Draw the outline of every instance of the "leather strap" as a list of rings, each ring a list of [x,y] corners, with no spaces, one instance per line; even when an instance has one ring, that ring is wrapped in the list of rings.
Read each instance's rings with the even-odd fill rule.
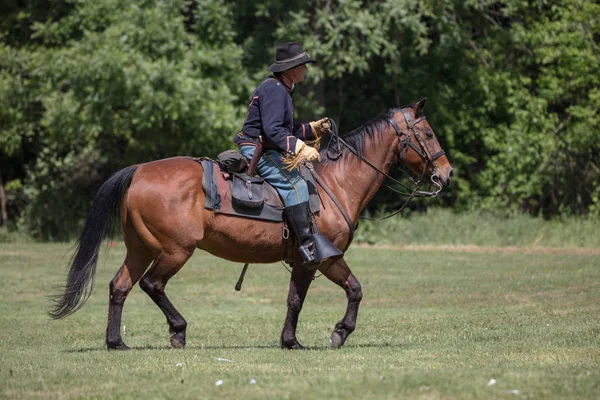
[[[350,217],[345,209],[335,195],[331,190],[325,183],[317,172],[311,167],[307,165],[307,166],[312,173],[315,178],[316,182],[320,185],[327,194],[338,208],[344,219],[348,225],[349,229],[349,236],[348,243],[346,247],[343,251],[344,252],[348,249],[353,240],[356,231],[358,227],[358,224],[354,225]]]
[[[412,132],[420,145],[421,149],[418,149],[416,145],[411,141],[410,142],[411,147],[424,159],[430,162],[436,167],[435,159],[436,160],[446,153],[442,151],[436,153],[432,156],[429,149],[424,142],[415,126],[427,117],[422,116],[413,121],[407,109],[403,108],[402,112],[406,121],[409,132],[412,130]]]
[[[443,150],[441,150],[439,151],[430,157],[432,157],[432,161],[434,161],[441,157],[441,156],[445,155],[445,151]]]
[[[264,151],[264,147],[262,142],[259,137],[259,139],[257,142],[255,151],[249,165],[248,169],[247,174],[251,176],[254,175],[257,165]]]

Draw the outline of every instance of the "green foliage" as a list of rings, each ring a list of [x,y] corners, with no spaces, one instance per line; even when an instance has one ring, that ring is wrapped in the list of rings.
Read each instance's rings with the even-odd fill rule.
[[[589,0],[533,1],[383,0],[260,0],[240,3],[229,0],[195,0],[155,1],[92,0],[26,1],[7,0],[0,7],[0,166],[5,181],[20,179],[28,196],[22,224],[41,238],[67,238],[80,223],[94,191],[111,173],[126,165],[174,155],[213,155],[231,145],[231,137],[240,127],[251,90],[267,74],[265,68],[272,62],[276,43],[299,40],[319,65],[312,67],[295,97],[297,119],[305,120],[327,115],[335,118],[344,132],[393,107],[428,97],[427,116],[456,170],[454,184],[435,205],[453,206],[456,210],[493,209],[524,212],[549,218],[559,215],[600,215],[600,112],[600,5]],[[396,207],[403,201],[392,194],[380,193],[370,206],[371,212],[383,206]],[[61,213],[47,212],[73,199],[69,223]]]
[[[24,222],[35,236],[42,238],[65,239],[78,228],[96,189],[109,174],[126,165],[176,155],[214,155],[230,146],[232,133],[239,128],[244,111],[237,98],[247,92],[243,83],[242,50],[233,40],[232,22],[227,7],[223,10],[221,1],[202,1],[197,6],[214,12],[207,14],[183,1],[105,1],[69,1],[69,11],[57,18],[30,22],[32,44],[14,47],[7,43],[0,47],[0,141],[2,152],[8,156],[20,155],[32,148],[36,155],[27,165],[26,192],[31,200],[25,211]],[[9,17],[20,12],[16,5]]]
[[[488,195],[485,201],[495,205],[514,207],[546,214],[585,212],[594,201],[592,197],[600,182],[597,161],[600,150],[600,94],[600,49],[594,40],[600,33],[597,22],[600,17],[600,5],[587,2],[574,1],[551,5],[541,2],[515,3],[510,49],[513,57],[509,65],[514,76],[505,83],[509,96],[508,112],[512,117],[508,123],[497,127],[492,134],[487,135],[486,146],[492,152],[486,163],[486,170],[482,173],[478,182]],[[497,51],[507,52],[505,47]]]
[[[554,4],[543,1],[461,2],[451,0],[431,2],[413,2],[398,0],[375,2],[352,0],[340,2],[320,2],[290,11],[275,33],[277,38],[300,37],[322,63],[316,80],[326,78],[326,111],[342,119],[342,126],[352,127],[391,106],[414,101],[425,95],[430,98],[429,119],[440,136],[458,173],[452,201],[459,208],[485,206],[490,208],[515,209],[548,216],[564,213],[586,213],[597,209],[594,194],[599,183],[598,168],[595,163],[599,152],[599,111],[600,50],[598,46],[600,6],[591,2],[571,1]]]

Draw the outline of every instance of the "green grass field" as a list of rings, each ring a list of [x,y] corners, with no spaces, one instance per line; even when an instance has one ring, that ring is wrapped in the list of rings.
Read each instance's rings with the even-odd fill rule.
[[[133,350],[129,352],[107,352],[103,344],[106,326],[108,283],[125,255],[121,243],[99,265],[95,291],[85,307],[65,320],[51,321],[45,313],[49,304],[47,297],[64,281],[68,246],[63,244],[0,244],[0,270],[2,274],[2,296],[0,302],[0,398],[215,398],[274,399],[357,398],[361,399],[436,398],[600,398],[600,257],[585,252],[576,254],[477,253],[424,250],[353,248],[346,258],[364,287],[357,329],[341,350],[328,350],[328,338],[334,324],[343,316],[346,302],[343,291],[323,277],[314,281],[300,318],[298,338],[310,351],[288,351],[277,348],[285,313],[289,274],[280,264],[251,266],[241,293],[233,291],[241,266],[198,252],[167,287],[167,293],[188,322],[188,344],[185,350],[170,350],[166,320],[151,300],[136,286],[125,305],[123,322],[124,340]]]

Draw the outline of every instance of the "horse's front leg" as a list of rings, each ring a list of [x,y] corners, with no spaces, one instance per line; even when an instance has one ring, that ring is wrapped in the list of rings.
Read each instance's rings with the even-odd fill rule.
[[[344,259],[342,258],[333,263],[330,267],[325,266],[322,273],[329,279],[340,286],[345,290],[348,300],[346,312],[342,320],[336,324],[330,338],[330,344],[332,348],[336,349],[342,346],[345,342],[348,336],[355,330],[358,311],[360,302],[362,298],[362,292],[360,283],[352,273]]]
[[[308,269],[302,265],[301,260],[297,260],[293,264],[287,304],[288,302],[288,309],[281,337],[281,347],[287,349],[305,349],[298,341],[296,337],[296,329],[299,315],[309,287],[316,271]]]

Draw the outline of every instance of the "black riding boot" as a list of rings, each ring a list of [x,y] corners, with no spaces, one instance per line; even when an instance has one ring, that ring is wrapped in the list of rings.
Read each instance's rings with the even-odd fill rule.
[[[312,267],[319,264],[314,257],[315,253],[314,242],[311,238],[312,234],[309,218],[309,214],[308,201],[297,205],[286,207],[285,210],[289,226],[297,237],[299,244],[299,251],[307,267]]]
[[[340,258],[344,254],[326,238],[317,230],[313,236],[310,226],[308,201],[297,205],[285,208],[285,212],[288,220],[288,224],[298,239],[299,243],[299,251],[302,257],[305,262],[305,266],[309,268],[315,268],[324,260],[330,258]]]

